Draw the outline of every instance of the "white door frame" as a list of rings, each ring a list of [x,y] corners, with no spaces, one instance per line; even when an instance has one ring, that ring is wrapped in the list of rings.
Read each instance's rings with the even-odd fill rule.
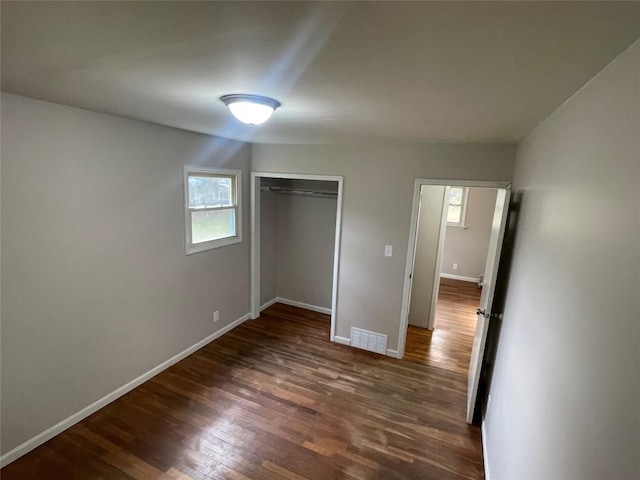
[[[418,217],[418,212],[420,201],[420,193],[422,185],[453,186],[474,187],[497,188],[510,188],[511,182],[507,181],[476,181],[452,179],[431,179],[417,178],[414,183],[414,191],[409,236],[406,261],[402,304],[398,339],[398,358],[403,359],[405,351],[408,322],[408,311],[410,302],[412,279],[412,272],[414,264]],[[439,287],[437,282],[434,282],[434,290]],[[438,276],[440,272],[436,272]]]
[[[338,287],[341,229],[342,220],[343,176],[304,174],[268,172],[251,172],[251,319],[259,318],[261,305],[260,301],[260,184],[263,177],[271,178],[325,181],[334,181],[338,183],[338,190],[336,212],[336,219],[333,272],[331,319],[330,336],[331,341],[335,341],[337,307],[338,303]]]

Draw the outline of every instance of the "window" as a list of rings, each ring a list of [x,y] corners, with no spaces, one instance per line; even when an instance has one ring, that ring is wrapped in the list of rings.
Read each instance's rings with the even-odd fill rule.
[[[447,217],[447,225],[450,226],[465,227],[466,211],[467,205],[468,191],[468,187],[451,187],[450,192],[449,205]]]
[[[185,166],[184,171],[186,255],[241,242],[240,178],[242,173],[238,170],[219,170]]]

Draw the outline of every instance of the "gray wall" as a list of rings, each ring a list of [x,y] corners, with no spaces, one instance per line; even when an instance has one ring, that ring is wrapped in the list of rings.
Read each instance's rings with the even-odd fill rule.
[[[248,186],[250,147],[240,143],[4,94],[2,98],[2,240],[2,418],[2,453],[10,450],[242,316],[249,311],[249,267],[248,188],[243,189],[245,237],[242,243],[185,257],[182,164],[242,168],[244,187]],[[212,311],[220,310],[220,321],[213,326]]]
[[[441,273],[477,278],[484,273],[491,231],[491,226],[495,209],[497,190],[489,188],[469,188],[467,209],[466,228],[447,226]],[[453,269],[453,263],[458,263],[458,270]]]
[[[337,335],[348,338],[352,326],[389,335],[388,347],[393,350],[397,347],[414,183],[416,178],[465,179],[505,181],[511,180],[515,149],[514,145],[482,144],[406,144],[384,143],[361,145],[253,145],[252,170],[259,171],[340,175],[344,175],[343,219],[337,317]],[[384,247],[388,244],[394,246],[394,257],[384,257]]]
[[[522,196],[509,289],[486,419],[486,441],[491,479],[563,479],[640,478],[640,189],[640,40],[626,51],[534,130],[519,147],[514,186]]]
[[[262,305],[278,296],[277,290],[278,278],[278,208],[279,204],[278,200],[279,196],[271,192],[261,191],[260,204],[261,215],[260,216],[260,303]]]
[[[260,294],[261,305],[277,297],[331,309],[332,300],[333,266],[335,240],[336,198],[309,197],[292,195],[278,195],[273,193],[261,191],[261,253],[261,285]]]
[[[278,199],[278,248],[277,293],[279,297],[320,307],[331,308],[333,267],[335,239],[336,199],[287,195],[280,195]]]
[[[409,317],[409,324],[425,328],[428,326],[433,293],[437,257],[445,189],[444,186],[425,186],[421,190],[421,198],[419,211],[411,295]]]

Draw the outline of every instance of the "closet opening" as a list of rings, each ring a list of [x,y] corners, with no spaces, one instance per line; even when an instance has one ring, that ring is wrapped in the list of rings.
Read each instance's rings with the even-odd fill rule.
[[[261,312],[275,304],[284,304],[330,315],[329,337],[334,342],[336,326],[337,295],[342,202],[342,176],[333,176],[252,172],[251,183],[251,318],[257,318]]]

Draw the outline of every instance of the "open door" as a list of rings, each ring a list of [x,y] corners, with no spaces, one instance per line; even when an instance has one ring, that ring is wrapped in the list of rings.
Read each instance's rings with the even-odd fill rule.
[[[480,377],[489,322],[492,316],[492,310],[498,269],[510,198],[510,190],[504,189],[499,189],[497,194],[496,205],[493,219],[487,259],[484,276],[484,284],[478,309],[475,335],[472,350],[468,376],[467,415],[467,423],[471,424],[473,420]]]

